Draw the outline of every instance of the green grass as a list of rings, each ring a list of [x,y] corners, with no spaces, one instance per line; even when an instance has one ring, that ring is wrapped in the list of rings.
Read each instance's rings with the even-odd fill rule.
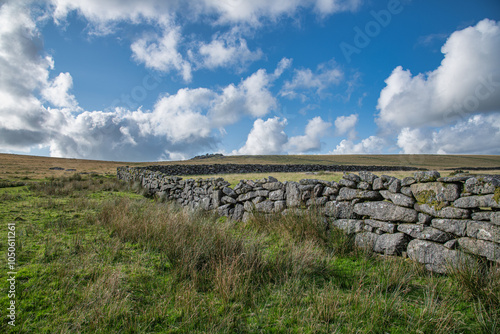
[[[174,205],[143,197],[134,186],[118,182],[113,178],[94,176],[71,176],[0,189],[1,250],[5,253],[7,248],[7,223],[15,222],[17,235],[16,327],[8,326],[5,314],[8,305],[6,257],[2,257],[0,308],[3,312],[0,332],[5,333],[495,333],[500,323],[499,304],[500,269],[487,264],[465,265],[448,277],[427,273],[418,265],[404,258],[387,258],[355,249],[351,238],[336,230],[327,231],[322,218],[313,211],[303,215],[270,216],[258,215],[246,223],[236,223],[204,213],[187,211]]]

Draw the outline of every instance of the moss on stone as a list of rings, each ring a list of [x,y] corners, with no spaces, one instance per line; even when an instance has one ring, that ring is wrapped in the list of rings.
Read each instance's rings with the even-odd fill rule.
[[[438,201],[437,198],[435,191],[431,190],[426,190],[419,192],[415,197],[418,204],[427,204],[434,208],[435,210],[439,211],[448,205],[447,204],[447,203],[443,201]]]
[[[494,194],[493,199],[497,204],[500,203],[500,187],[496,187],[495,190]]]
[[[428,204],[433,201],[436,197],[436,193],[434,191],[430,190],[423,190],[425,191],[421,191],[415,196],[418,203],[424,204]]]

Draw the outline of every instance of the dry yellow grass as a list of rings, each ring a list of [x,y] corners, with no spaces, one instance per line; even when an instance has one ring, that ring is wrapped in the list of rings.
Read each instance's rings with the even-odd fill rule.
[[[223,164],[227,163],[244,164],[313,164],[366,165],[385,165],[421,167],[431,169],[443,170],[447,168],[470,167],[500,167],[500,156],[488,155],[469,155],[465,156],[449,155],[301,155],[297,156],[287,155],[253,156],[232,156],[195,160],[159,162],[142,162],[138,163],[94,160],[56,158],[9,154],[0,154],[0,178],[11,180],[33,179],[37,180],[49,177],[58,177],[75,173],[93,173],[115,175],[117,166],[137,166],[183,164]],[[279,179],[288,179],[292,180],[306,178],[318,178],[331,180],[338,178],[337,173],[318,175],[307,175],[303,173],[276,173],[275,177]],[[220,175],[233,181],[245,178],[258,179],[269,175],[251,174],[241,174],[239,175]],[[413,173],[397,172],[385,172],[384,174],[394,175],[398,177],[410,175]],[[59,167],[65,170],[50,170],[51,167]],[[499,173],[493,171],[487,173]]]

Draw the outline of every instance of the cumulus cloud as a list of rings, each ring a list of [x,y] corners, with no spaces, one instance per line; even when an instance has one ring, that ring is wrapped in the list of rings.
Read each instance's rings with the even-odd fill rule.
[[[309,120],[305,128],[305,134],[301,136],[288,137],[285,132],[285,128],[287,124],[287,119],[282,120],[278,117],[270,118],[265,121],[261,119],[256,120],[247,138],[245,145],[238,150],[234,150],[231,154],[280,154],[286,152],[301,154],[321,150],[321,139],[328,134],[328,131],[332,124],[324,121],[319,116]]]
[[[279,95],[290,98],[300,98],[304,101],[308,99],[308,95],[314,93],[321,96],[324,90],[332,86],[340,83],[344,76],[343,71],[332,61],[319,65],[315,72],[308,68],[304,69],[295,70],[294,75],[291,81],[286,81]]]
[[[77,109],[78,105],[75,96],[69,93],[73,85],[73,82],[71,74],[67,72],[65,73],[61,73],[49,83],[47,87],[42,90],[42,96],[49,102],[56,107],[61,107],[66,108]]]
[[[146,67],[160,71],[167,72],[171,70],[175,70],[179,72],[183,79],[187,82],[191,81],[192,77],[192,71],[191,64],[187,61],[186,61],[178,50],[179,44],[181,39],[181,35],[179,31],[180,27],[174,27],[170,28],[165,28],[162,37],[155,34],[143,36],[132,43],[131,48],[133,54],[133,58],[139,62],[144,63]]]
[[[0,20],[10,24],[0,25],[0,68],[2,75],[0,79],[0,148],[4,150],[25,150],[35,146],[48,146],[52,156],[122,160],[126,154],[126,160],[144,160],[188,157],[208,148],[215,148],[220,140],[215,131],[238,121],[243,116],[254,118],[263,117],[276,107],[277,103],[269,88],[286,66],[285,61],[280,62],[276,70],[270,74],[261,69],[243,79],[236,85],[232,84],[218,89],[196,88],[183,88],[172,94],[162,94],[151,110],[130,110],[119,108],[108,111],[86,111],[79,107],[75,96],[71,94],[72,78],[69,73],[61,73],[50,79],[55,64],[51,57],[44,56],[36,26],[27,9],[18,3],[0,6]],[[152,63],[159,67],[166,65],[151,58]],[[284,126],[287,121],[279,122]]]
[[[49,57],[40,56],[41,48],[40,36],[32,19],[29,12],[24,9],[21,2],[3,4],[0,8],[0,123],[0,146],[5,149],[12,150],[24,149],[28,146],[46,142],[47,134],[53,132],[53,128],[43,128],[43,123],[54,117],[57,112],[51,112],[44,107],[32,92],[42,90],[48,86],[49,71],[53,66],[53,60]]]
[[[209,112],[210,117],[214,127],[222,127],[229,124],[233,124],[243,116],[248,115],[252,117],[260,117],[264,116],[277,107],[277,102],[275,98],[269,90],[270,87],[276,77],[267,73],[267,71],[260,69],[245,79],[237,86],[231,84],[225,87],[213,102],[213,105]]]
[[[114,33],[121,22],[136,24],[144,23],[159,27],[162,33],[145,35],[132,43],[133,57],[150,68],[165,72],[173,70],[181,74],[186,82],[190,81],[193,67],[202,68],[235,67],[239,70],[252,62],[262,58],[263,54],[261,49],[251,51],[241,33],[245,27],[255,28],[261,26],[263,22],[275,22],[281,16],[292,16],[303,9],[312,9],[322,17],[338,12],[356,10],[360,4],[361,0],[281,0],[275,1],[253,0],[234,0],[226,1],[212,0],[166,1],[159,0],[129,1],[111,0],[107,1],[93,0],[47,0],[52,10],[52,16],[57,23],[64,23],[70,13],[76,12],[87,20],[92,34],[105,35]],[[182,28],[186,25],[199,22],[220,28],[221,26],[229,27],[228,32],[215,35],[209,43],[195,35],[182,36]],[[195,46],[183,51],[179,50],[179,41],[188,37],[188,44]]]
[[[277,117],[273,117],[265,121],[261,119],[256,119],[247,138],[245,145],[237,151],[233,151],[233,154],[248,155],[279,154],[283,153],[284,148],[288,141],[288,137],[284,131],[287,121],[286,119],[281,120]]]
[[[215,93],[208,89],[203,88],[193,89],[181,89],[174,95],[166,96],[160,99],[156,104],[151,116],[151,127],[155,135],[166,135],[171,142],[189,141],[200,138],[206,138],[210,136],[211,132],[210,122],[207,116],[203,114],[208,108],[212,100],[215,96]]]
[[[183,14],[184,18],[191,19],[198,19],[200,15],[215,17],[214,24],[233,23],[260,24],[262,20],[269,20],[273,21],[282,16],[292,16],[302,9],[311,8],[322,16],[344,11],[354,11],[359,8],[362,0],[277,0],[273,1],[259,0],[231,0],[227,1],[211,0],[171,1],[155,0],[131,1],[109,0],[105,1],[93,0],[49,0],[55,8],[55,17],[62,21],[71,11],[76,10],[82,15],[105,28],[110,29],[109,24],[121,20],[139,21],[143,19],[158,20],[165,16],[170,17],[171,13]]]
[[[277,67],[274,72],[274,77],[277,78],[281,76],[285,70],[287,70],[292,64],[293,60],[285,57],[281,59]]]
[[[241,69],[245,68],[250,63],[262,58],[263,54],[261,50],[259,49],[252,51],[248,48],[247,41],[240,34],[237,29],[233,29],[229,32],[215,35],[210,43],[200,42],[199,48],[198,52],[201,58],[198,62],[199,67],[213,69],[220,67],[229,67],[234,66]]]
[[[337,117],[334,124],[335,124],[335,132],[337,136],[341,136],[347,134],[348,134],[348,138],[351,140],[355,140],[356,134],[355,127],[358,121],[358,114],[352,114],[348,116],[341,116]]]
[[[419,154],[423,153],[442,154],[500,154],[500,148],[498,144],[500,141],[500,113],[496,113],[488,115],[475,115],[466,120],[458,122],[455,126],[447,126],[437,130],[403,128],[397,138],[397,145],[402,149],[402,153],[409,154]]]
[[[387,143],[385,139],[375,136],[371,136],[365,139],[364,139],[358,143],[355,143],[351,140],[342,140],[330,154],[379,154],[383,153],[383,150]]]
[[[377,107],[379,111],[377,122],[379,126],[386,129],[427,126],[441,126],[452,123],[459,119],[467,119],[469,115],[478,113],[500,111],[500,69],[498,65],[498,54],[500,54],[500,23],[485,18],[476,25],[453,33],[448,39],[441,50],[444,55],[444,59],[436,70],[426,73],[413,76],[409,70],[404,70],[401,66],[397,67],[385,81],[387,85],[381,92]]]
[[[273,1],[259,0],[238,0],[230,1],[208,0],[203,0],[202,2],[205,11],[217,13],[219,17],[218,22],[243,22],[254,25],[260,24],[263,19],[275,21],[282,16],[292,16],[298,11],[303,8],[312,8],[321,16],[325,16],[336,12],[345,11],[353,11],[357,9],[362,1],[358,0],[277,0]]]
[[[60,23],[64,22],[69,14],[74,11],[85,17],[92,26],[93,33],[100,34],[109,34],[115,32],[115,25],[121,21],[125,21],[133,23],[140,23],[144,21],[153,21],[163,25],[168,24],[173,21],[172,15],[174,10],[178,8],[178,2],[155,0],[131,1],[111,0],[102,1],[100,0],[47,0],[53,8],[53,16],[56,22]]]
[[[321,148],[321,138],[327,135],[329,129],[331,128],[332,124],[328,122],[323,121],[321,117],[317,116],[310,120],[308,122],[305,129],[305,135],[301,136],[295,136],[290,138],[287,145],[288,151],[295,153],[303,153],[315,151],[319,151]]]

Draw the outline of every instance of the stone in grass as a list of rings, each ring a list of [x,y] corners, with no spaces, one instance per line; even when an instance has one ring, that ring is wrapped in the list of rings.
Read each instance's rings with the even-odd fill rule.
[[[373,251],[375,245],[377,240],[379,237],[379,235],[374,233],[368,232],[364,232],[360,233],[357,233],[355,237],[355,245],[360,248]]]
[[[291,208],[300,206],[301,202],[299,186],[299,184],[295,182],[287,182],[286,185],[286,201],[287,207]]]
[[[350,219],[336,219],[332,221],[332,225],[342,230],[347,234],[353,234],[362,232],[364,224],[362,220]]]
[[[443,245],[427,240],[414,239],[408,244],[407,251],[408,257],[413,261],[424,264],[426,269],[433,272],[444,274],[449,272],[450,268],[456,267],[465,262],[469,262],[474,261],[472,257],[457,250],[449,249]]]
[[[286,208],[286,201],[282,200],[280,200],[275,202],[274,211],[277,212],[281,212],[285,210]]]
[[[232,217],[233,220],[237,221],[241,221],[245,212],[244,207],[242,204],[236,204],[234,210]]]
[[[250,212],[254,211],[255,210],[255,206],[252,201],[247,201],[245,202],[244,203],[244,207],[245,211]]]
[[[404,251],[405,251],[408,244],[408,240],[407,236],[403,233],[397,233],[393,234],[384,234],[379,236],[376,241],[374,247],[374,251],[378,253],[382,253],[388,255],[400,255]]]
[[[219,216],[226,216],[226,217],[230,216],[230,209],[232,208],[232,204],[226,204],[221,206],[220,205],[217,209],[217,212]]]
[[[416,239],[429,240],[441,243],[444,243],[454,238],[451,235],[435,228],[422,225],[414,224],[402,224],[397,227],[398,231],[402,232]]]
[[[266,200],[256,204],[255,207],[256,211],[264,213],[272,213],[274,210],[274,202],[269,200]]]

